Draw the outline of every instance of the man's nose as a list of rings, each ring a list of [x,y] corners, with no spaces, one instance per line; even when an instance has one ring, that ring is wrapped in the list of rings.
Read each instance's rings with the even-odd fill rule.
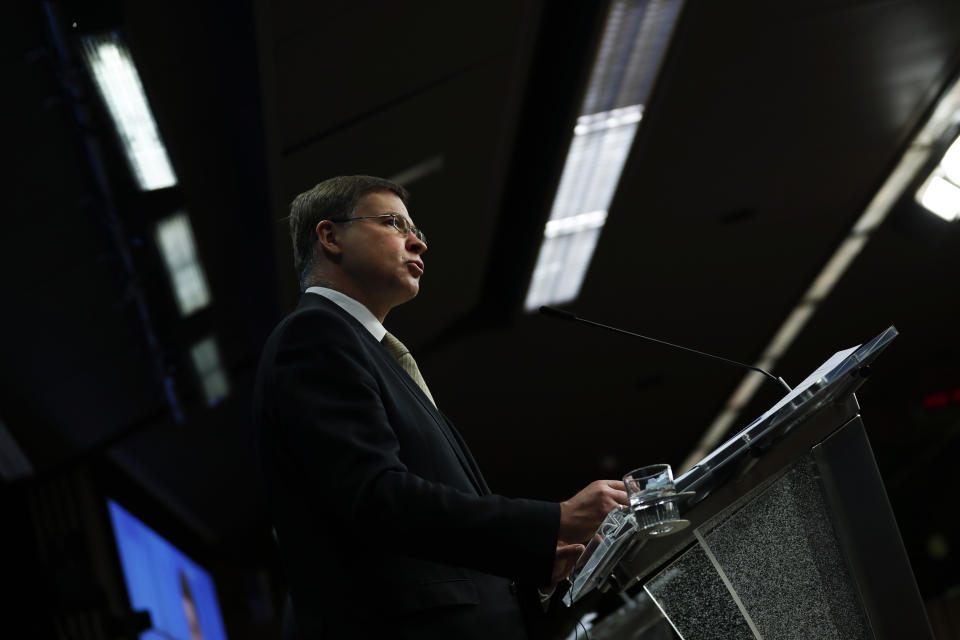
[[[406,248],[417,255],[424,253],[427,249],[427,245],[421,240],[411,231],[407,235]]]

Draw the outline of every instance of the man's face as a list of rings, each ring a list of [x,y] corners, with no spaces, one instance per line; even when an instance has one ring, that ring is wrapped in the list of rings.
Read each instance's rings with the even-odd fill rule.
[[[425,267],[421,256],[428,247],[411,233],[402,236],[392,224],[390,217],[359,220],[338,225],[341,229],[340,240],[342,250],[340,268],[359,289],[365,300],[361,300],[379,317],[385,316],[390,309],[415,297],[419,290],[419,280]],[[412,219],[400,198],[388,191],[370,193],[364,197],[350,217],[357,218],[387,214],[397,214],[412,225]]]

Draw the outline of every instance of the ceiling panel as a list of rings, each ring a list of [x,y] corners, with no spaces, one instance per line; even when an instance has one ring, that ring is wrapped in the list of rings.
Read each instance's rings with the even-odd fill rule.
[[[319,24],[316,29],[276,39],[275,64],[281,145],[285,149],[298,147],[312,136],[324,135],[330,129],[346,125],[431,88],[499,54],[509,54],[514,47],[517,34],[516,8],[509,2],[488,3],[466,10],[462,4],[434,1],[423,1],[415,3],[384,3],[379,6],[376,20],[370,20],[368,12],[347,12]]]

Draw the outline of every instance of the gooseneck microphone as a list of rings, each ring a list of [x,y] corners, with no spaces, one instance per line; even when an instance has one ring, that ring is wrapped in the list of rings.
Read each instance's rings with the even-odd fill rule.
[[[672,343],[640,334],[581,318],[569,312],[547,306],[539,306],[539,312],[544,315],[563,320],[578,322],[594,326],[614,332],[631,336],[652,342],[704,356],[758,372],[783,386],[788,393],[792,391],[791,387],[780,377],[775,376],[771,373],[763,369],[726,358]]]

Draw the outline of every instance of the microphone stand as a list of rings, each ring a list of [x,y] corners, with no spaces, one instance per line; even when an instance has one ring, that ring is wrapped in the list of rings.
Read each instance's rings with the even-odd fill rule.
[[[687,347],[604,324],[581,318],[571,313],[548,306],[541,306],[539,310],[541,314],[564,320],[583,323],[601,328],[613,332],[631,336],[700,355],[752,370],[760,373],[781,385],[788,393],[792,391],[791,387],[780,377],[775,376],[771,373],[761,368]]]

